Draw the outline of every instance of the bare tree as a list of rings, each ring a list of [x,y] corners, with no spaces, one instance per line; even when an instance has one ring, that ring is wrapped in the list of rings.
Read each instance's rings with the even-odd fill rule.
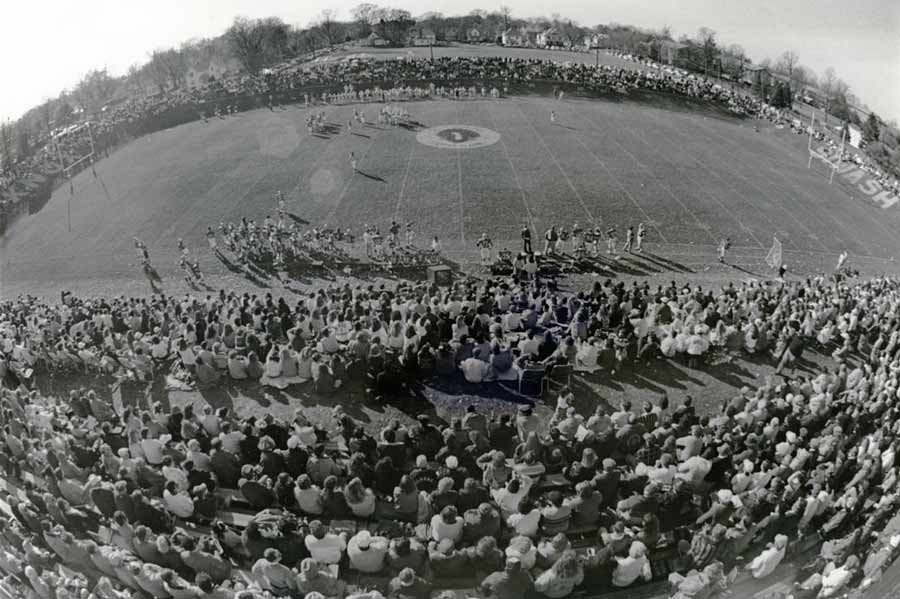
[[[827,97],[831,96],[834,92],[835,85],[838,80],[835,71],[832,67],[828,67],[819,79],[819,87],[825,96]]]
[[[98,110],[107,102],[112,98],[117,86],[117,82],[108,73],[106,69],[89,71],[75,87],[72,93],[73,97],[83,110],[90,112],[94,112]]]
[[[127,84],[133,89],[141,95],[146,95],[146,88],[140,67],[135,64],[130,66],[127,72],[126,77]]]
[[[372,26],[377,20],[375,17],[380,8],[376,5],[371,3],[361,3],[351,10],[351,15],[358,28],[357,35],[360,39],[366,37],[372,32]]]
[[[232,54],[246,71],[252,75],[256,75],[264,65],[265,57],[265,32],[258,22],[242,17],[237,17],[226,34]]]
[[[330,48],[334,49],[335,45],[341,41],[343,26],[335,20],[333,9],[326,9],[321,12],[316,25]]]
[[[704,68],[707,75],[715,59],[717,50],[716,43],[716,32],[707,27],[702,27],[698,30],[697,43],[700,47],[704,63]]]
[[[13,150],[14,140],[14,133],[12,124],[8,121],[4,123],[0,123],[0,171],[13,169],[15,163],[15,159]]]
[[[510,26],[510,20],[512,12],[509,6],[503,5],[499,8],[499,13],[503,21],[503,25],[504,31],[508,30]]]

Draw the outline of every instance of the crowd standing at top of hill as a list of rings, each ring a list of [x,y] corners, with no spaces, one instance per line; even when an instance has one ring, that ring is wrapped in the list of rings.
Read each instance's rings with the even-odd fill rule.
[[[900,418],[900,282],[888,278],[849,284],[819,278],[791,283],[750,282],[713,291],[691,286],[599,283],[580,293],[563,293],[541,279],[461,281],[444,290],[426,285],[334,286],[295,300],[221,292],[207,297],[65,298],[58,306],[28,296],[0,303],[2,462],[10,516],[0,520],[0,591],[10,597],[123,599],[135,593],[156,598],[375,597],[424,598],[458,580],[470,580],[468,597],[566,597],[579,588],[620,588],[667,575],[675,598],[709,596],[748,577],[764,579],[805,539],[818,534],[826,541],[793,590],[795,597],[829,597],[874,582],[896,555],[900,538],[884,528],[900,504],[896,455]],[[406,389],[431,378],[484,383],[514,369],[564,372],[570,366],[612,378],[635,363],[679,358],[694,363],[711,351],[774,356],[780,370],[803,367],[802,375],[723,396],[719,413],[699,414],[688,397],[671,408],[666,401],[579,411],[568,387],[561,390],[550,422],[543,422],[526,403],[516,415],[493,418],[473,407],[443,427],[420,415],[413,427],[393,423],[373,433],[338,408],[325,430],[310,426],[300,411],[290,423],[267,417],[239,419],[227,409],[133,405],[118,411],[97,392],[76,389],[59,397],[43,395],[34,380],[78,369],[150,381],[173,368],[206,389],[228,377],[280,388],[309,382],[321,397],[362,385],[373,401],[418,401]],[[824,369],[801,359],[808,346],[832,351],[838,366]],[[346,589],[350,571],[373,577],[378,591]],[[238,502],[256,513],[243,528],[228,524]]]
[[[88,153],[91,134],[100,153],[125,140],[179,123],[262,106],[309,100],[316,102],[329,99],[335,94],[351,94],[356,101],[392,101],[381,93],[382,89],[407,90],[404,100],[435,96],[437,87],[452,88],[455,82],[487,81],[506,90],[539,81],[576,85],[591,91],[612,91],[645,90],[675,94],[708,101],[739,113],[761,115],[777,120],[781,117],[750,96],[725,88],[698,76],[675,73],[533,59],[488,57],[430,59],[418,58],[379,61],[362,59],[350,59],[303,65],[287,65],[252,76],[237,76],[215,81],[198,88],[169,90],[152,96],[133,98],[107,107],[91,121],[91,130],[83,126],[64,136],[37,141],[43,146],[33,156],[12,166],[0,176],[0,200],[9,205],[14,195],[8,193],[16,181],[30,179],[35,175],[54,176],[60,172],[59,152],[66,166]],[[416,84],[423,81],[431,82],[430,89]]]

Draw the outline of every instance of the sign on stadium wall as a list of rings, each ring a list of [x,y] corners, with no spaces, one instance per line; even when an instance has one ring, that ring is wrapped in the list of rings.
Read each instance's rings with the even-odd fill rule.
[[[874,202],[883,208],[887,209],[897,204],[900,200],[894,193],[886,189],[875,179],[867,172],[859,168],[854,163],[843,163],[838,167],[837,172],[842,179],[848,184],[853,186]],[[821,152],[828,152],[827,148],[824,146],[818,150]]]

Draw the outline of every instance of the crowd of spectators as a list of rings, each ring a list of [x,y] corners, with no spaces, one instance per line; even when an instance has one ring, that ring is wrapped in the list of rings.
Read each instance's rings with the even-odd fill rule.
[[[34,180],[35,176],[56,177],[60,174],[59,153],[66,167],[91,152],[91,137],[96,154],[104,153],[122,142],[176,124],[259,107],[288,103],[395,101],[407,99],[477,97],[499,97],[501,91],[524,89],[535,83],[576,86],[588,91],[617,91],[644,90],[686,96],[717,104],[738,113],[757,115],[764,106],[748,95],[726,88],[706,79],[674,70],[626,68],[544,60],[489,57],[454,57],[431,60],[416,58],[385,60],[354,58],[301,65],[289,64],[266,70],[256,76],[232,76],[209,82],[199,87],[168,90],[149,96],[131,98],[109,105],[90,119],[91,127],[71,127],[65,136],[58,127],[52,139],[46,134],[32,141],[38,150],[0,173],[0,198],[6,210],[16,209],[11,204],[29,199],[28,193],[17,190],[17,182]]]
[[[353,597],[429,598],[431,592],[462,585],[470,597],[565,597],[581,587],[596,592],[668,577],[674,598],[694,597],[772,575],[790,551],[800,560],[807,541],[825,540],[794,589],[795,596],[827,597],[874,582],[896,554],[900,539],[885,528],[900,503],[895,460],[900,379],[900,282],[886,278],[845,284],[820,278],[790,283],[749,282],[712,291],[693,286],[599,283],[580,293],[563,293],[541,280],[460,281],[448,289],[402,283],[395,286],[333,286],[294,301],[222,292],[204,297],[79,299],[67,295],[59,305],[26,296],[0,303],[3,507],[9,516],[0,521],[0,589],[9,596],[125,598],[136,592],[158,598]],[[209,406],[112,405],[101,391],[76,389],[58,396],[38,391],[47,377],[65,390],[65,369],[151,382],[176,368],[202,388],[250,378],[278,388],[309,383],[321,398],[352,386],[368,389],[370,401],[415,401],[405,388],[428,381],[465,380],[473,384],[505,379],[510,369],[587,370],[609,379],[639,363],[681,359],[694,367],[712,354],[752,354],[792,375],[734,392],[710,413],[699,413],[688,396],[671,407],[666,400],[583,409],[567,386],[559,392],[551,419],[543,420],[527,402],[515,414],[487,415],[474,405],[445,425],[421,414],[412,425],[395,422],[371,431],[338,408],[329,424],[312,427],[299,409],[291,423],[270,416],[243,419]],[[802,358],[813,348],[834,362],[828,368]]]

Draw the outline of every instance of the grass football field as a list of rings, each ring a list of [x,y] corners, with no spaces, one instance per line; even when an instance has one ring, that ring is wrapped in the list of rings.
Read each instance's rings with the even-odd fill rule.
[[[184,125],[135,140],[96,164],[96,177],[88,169],[57,190],[43,209],[16,222],[3,240],[0,276],[3,296],[68,288],[80,292],[148,293],[132,243],[134,235],[145,241],[164,280],[178,278],[176,242],[182,237],[199,257],[204,271],[229,283],[229,271],[206,249],[205,227],[245,217],[259,221],[273,212],[275,191],[284,191],[290,212],[313,226],[330,223],[359,232],[365,222],[386,230],[392,220],[414,222],[417,242],[424,246],[437,234],[451,258],[469,264],[476,257],[475,240],[487,232],[498,247],[518,248],[520,226],[529,223],[538,241],[550,225],[614,224],[622,242],[626,225],[647,224],[647,248],[684,266],[683,272],[702,270],[715,262],[715,245],[726,235],[733,240],[732,262],[755,275],[776,233],[782,241],[792,272],[803,274],[831,267],[837,254],[846,249],[857,262],[878,271],[891,269],[898,238],[896,214],[862,199],[854,199],[839,182],[829,186],[824,166],[807,169],[806,138],[767,125],[755,132],[752,121],[728,117],[709,110],[620,100],[526,96],[491,100],[404,102],[403,106],[423,128],[447,125],[478,127],[498,132],[500,141],[486,147],[467,149],[433,147],[417,142],[417,132],[400,127],[356,126],[353,134],[344,129],[356,106],[291,107],[255,111]],[[304,120],[310,110],[323,111],[341,133],[320,136],[308,134]],[[359,159],[360,173],[354,175],[348,161],[351,150]],[[372,123],[379,105],[362,106]]]

